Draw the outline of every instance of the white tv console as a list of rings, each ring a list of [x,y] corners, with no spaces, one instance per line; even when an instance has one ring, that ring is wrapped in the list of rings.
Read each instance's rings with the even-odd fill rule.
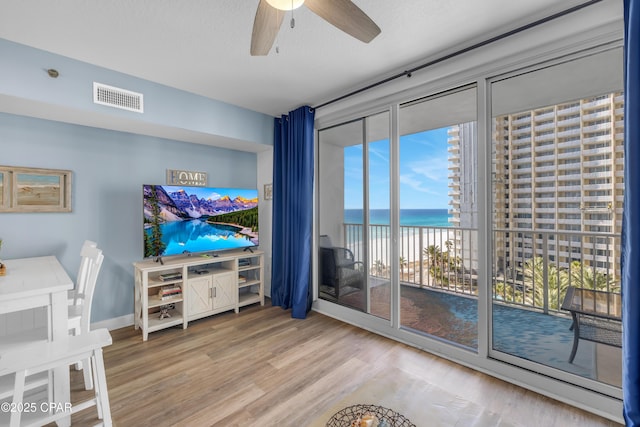
[[[179,325],[186,329],[189,321],[231,310],[239,313],[240,307],[257,303],[264,305],[264,264],[263,251],[236,251],[224,252],[214,255],[199,255],[168,257],[161,263],[151,259],[135,262],[135,295],[134,328],[142,330],[144,342],[148,339],[148,333]],[[161,291],[167,295],[161,297]]]

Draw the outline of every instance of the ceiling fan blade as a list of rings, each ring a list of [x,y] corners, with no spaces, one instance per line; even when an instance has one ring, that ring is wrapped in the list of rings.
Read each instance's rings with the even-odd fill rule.
[[[284,13],[272,7],[264,0],[260,0],[256,13],[254,23],[251,42],[250,52],[251,56],[263,56],[268,54],[275,40],[284,18]]]
[[[336,27],[354,37],[366,43],[368,43],[376,37],[381,31],[377,24],[372,20],[359,8],[351,0],[306,0],[304,4],[312,11],[319,16]]]

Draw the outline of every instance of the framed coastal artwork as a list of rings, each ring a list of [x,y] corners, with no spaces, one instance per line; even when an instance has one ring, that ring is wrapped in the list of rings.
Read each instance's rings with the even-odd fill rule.
[[[67,170],[0,166],[0,212],[71,212],[71,184],[72,172]]]

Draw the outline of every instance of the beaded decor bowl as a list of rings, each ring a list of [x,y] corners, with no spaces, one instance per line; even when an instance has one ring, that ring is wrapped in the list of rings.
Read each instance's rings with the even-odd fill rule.
[[[351,427],[353,422],[363,415],[368,414],[373,415],[377,418],[379,427],[415,427],[417,426],[402,415],[390,409],[375,405],[363,404],[352,405],[339,411],[332,416],[326,424],[326,427]]]

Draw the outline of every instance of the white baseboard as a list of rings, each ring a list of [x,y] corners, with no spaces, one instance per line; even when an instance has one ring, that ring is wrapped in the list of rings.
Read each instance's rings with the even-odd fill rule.
[[[128,314],[128,315],[97,322],[91,324],[91,329],[93,330],[95,329],[106,328],[109,330],[113,330],[134,325],[134,314]]]

